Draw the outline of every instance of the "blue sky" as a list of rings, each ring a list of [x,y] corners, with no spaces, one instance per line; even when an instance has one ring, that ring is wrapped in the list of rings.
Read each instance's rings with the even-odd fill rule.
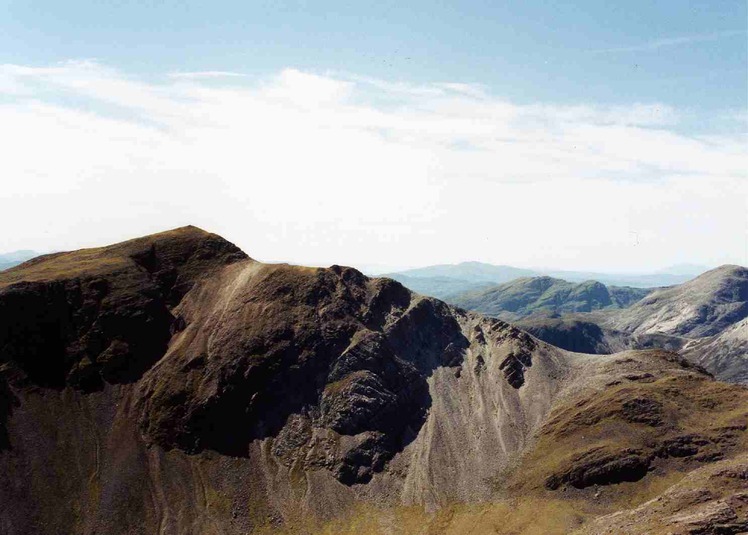
[[[485,84],[496,94],[519,101],[626,103],[655,101],[702,110],[745,108],[748,89],[746,21],[748,17],[746,1],[733,1],[525,2],[390,2],[334,2],[152,1],[44,2],[27,0],[7,2],[0,35],[0,62],[43,64],[75,58],[92,58],[138,73],[159,73],[165,70],[223,70],[262,74],[282,67],[347,72],[422,82],[452,80]]]
[[[259,259],[326,265],[338,263],[400,267],[467,260],[568,269],[639,271],[680,263],[748,263],[748,146],[747,2],[525,2],[378,2],[372,6],[338,2],[4,2],[0,4],[0,140],[5,148],[4,174],[10,178],[0,194],[0,225],[21,231],[0,237],[0,250],[26,249],[55,250],[102,244],[187,223],[222,233]]]

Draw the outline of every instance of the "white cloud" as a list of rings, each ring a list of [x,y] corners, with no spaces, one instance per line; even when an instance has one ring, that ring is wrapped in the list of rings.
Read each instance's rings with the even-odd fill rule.
[[[246,77],[247,74],[229,71],[195,71],[193,72],[173,72],[168,74],[169,78],[184,79],[194,79],[217,78]]]
[[[516,104],[491,96],[485,87],[455,82],[425,85],[344,75],[317,74],[288,69],[258,81],[232,76],[229,84],[220,76],[169,76],[164,83],[147,82],[89,60],[46,67],[0,65],[0,143],[3,148],[3,183],[0,192],[0,222],[7,231],[0,239],[0,251],[24,248],[60,249],[105,243],[190,222],[222,234],[259,259],[287,259],[305,263],[421,264],[472,259],[513,264],[595,269],[639,269],[688,261],[701,263],[746,262],[746,147],[743,135],[688,136],[678,132],[679,111],[660,103],[624,106]],[[640,244],[632,247],[631,232],[638,232]]]
[[[687,35],[683,36],[669,37],[660,38],[634,45],[602,49],[593,51],[597,53],[634,52],[657,50],[663,48],[691,45],[695,43],[716,41],[721,39],[746,35],[746,30],[731,30],[717,32]]]

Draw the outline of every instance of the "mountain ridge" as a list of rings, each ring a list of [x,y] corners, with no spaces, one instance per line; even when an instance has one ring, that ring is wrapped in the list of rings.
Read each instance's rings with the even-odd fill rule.
[[[442,299],[452,298],[461,293],[480,289],[485,284],[499,285],[523,277],[551,277],[577,283],[581,283],[591,280],[597,281],[609,286],[644,288],[663,287],[688,282],[694,275],[690,267],[676,269],[677,273],[654,272],[649,274],[617,274],[547,269],[532,269],[470,261],[457,264],[443,264],[388,273],[379,275],[395,279],[407,285],[414,291]]]
[[[498,319],[481,316],[411,292],[394,280],[369,278],[347,267],[314,268],[257,262],[224,239],[191,226],[106,247],[47,256],[0,274],[0,389],[5,393],[0,411],[0,474],[6,483],[0,490],[0,524],[10,533],[360,533],[367,510],[394,525],[392,532],[465,532],[464,515],[470,513],[473,532],[500,532],[512,524],[549,533],[567,533],[605,520],[605,515],[646,503],[708,462],[748,468],[740,455],[747,450],[748,390],[713,381],[703,370],[672,353],[656,350],[594,357],[557,349]],[[709,500],[735,500],[740,491],[724,484]],[[729,509],[733,523],[748,521],[737,501]],[[533,515],[510,507],[516,499],[535,504]],[[711,526],[716,522],[696,511],[695,517]],[[505,512],[498,521],[490,513],[494,507]]]
[[[568,350],[607,354],[626,349],[639,349],[659,347],[680,352],[689,359],[703,366],[722,380],[745,383],[748,374],[747,347],[744,339],[748,330],[745,320],[748,316],[748,269],[735,265],[725,265],[707,272],[682,285],[655,290],[628,308],[569,313],[552,317],[536,314],[517,319],[516,324],[541,339]]]
[[[733,323],[748,315],[748,268],[736,265],[724,265],[709,271],[681,285],[670,288],[660,289],[650,294],[624,311],[611,316],[604,324],[622,330],[637,333],[650,333],[654,332],[697,337],[714,335]]]
[[[623,287],[607,286],[597,281],[587,281],[580,283],[573,283],[560,279],[544,276],[543,277],[521,278],[482,290],[449,297],[448,302],[460,307],[509,320],[516,319],[533,314],[556,314],[568,312],[588,312],[601,309],[625,308],[654,290]]]

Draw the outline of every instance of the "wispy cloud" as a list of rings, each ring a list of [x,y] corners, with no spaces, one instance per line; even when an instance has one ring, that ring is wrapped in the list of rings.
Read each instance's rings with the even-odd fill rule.
[[[746,35],[746,31],[742,30],[731,30],[718,32],[671,37],[665,37],[633,45],[608,48],[593,50],[594,53],[634,52],[657,50],[663,48],[683,46],[704,42],[717,41],[722,39]]]
[[[94,243],[190,222],[227,234],[258,258],[287,258],[291,249],[300,261],[323,258],[347,263],[397,262],[412,265],[473,258],[508,263],[620,268],[685,261],[684,251],[704,259],[713,251],[743,251],[739,231],[745,218],[746,152],[743,134],[729,133],[707,137],[684,134],[678,130],[681,111],[661,103],[633,103],[628,106],[519,104],[491,95],[485,87],[464,83],[420,84],[286,69],[262,78],[192,77],[190,84],[178,77],[153,83],[94,62],[70,62],[50,67],[0,65],[0,144],[3,150],[3,187],[0,196],[0,226],[25,230],[0,236],[0,249],[38,248],[59,249],[81,245],[80,238]],[[626,248],[634,224],[642,242],[633,252]],[[34,243],[29,236],[47,236],[49,243]]]
[[[247,77],[248,74],[230,71],[195,71],[193,72],[172,72],[167,74],[170,78],[183,79],[196,79],[219,78],[230,78]]]

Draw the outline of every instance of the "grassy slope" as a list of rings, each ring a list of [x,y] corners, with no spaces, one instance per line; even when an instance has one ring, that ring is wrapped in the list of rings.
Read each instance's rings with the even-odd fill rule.
[[[509,320],[525,317],[534,314],[552,314],[582,312],[588,312],[596,310],[624,308],[652,291],[648,289],[609,287],[594,281],[574,283],[548,277],[520,278],[485,290],[470,292],[450,297],[450,302],[463,308]]]

